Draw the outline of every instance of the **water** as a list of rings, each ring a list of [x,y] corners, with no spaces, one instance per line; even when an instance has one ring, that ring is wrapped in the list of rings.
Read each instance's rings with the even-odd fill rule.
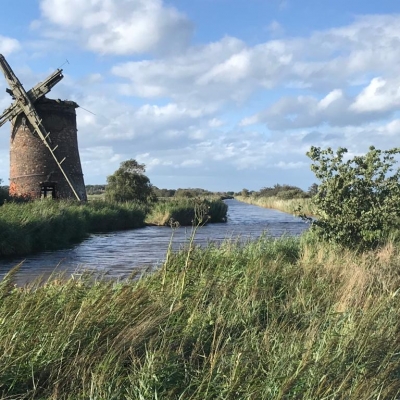
[[[67,249],[39,253],[25,258],[19,257],[0,261],[0,278],[18,263],[23,262],[16,276],[17,284],[22,285],[40,276],[48,277],[54,271],[65,271],[66,275],[76,274],[83,269],[92,270],[116,278],[125,278],[135,271],[139,272],[155,268],[163,261],[171,238],[172,229],[167,227],[147,227],[140,229],[100,234],[94,234],[79,244]],[[195,243],[205,245],[209,242],[220,242],[228,238],[241,238],[241,240],[255,239],[265,232],[274,237],[278,237],[284,234],[293,235],[298,235],[308,228],[306,224],[294,216],[274,210],[266,209],[232,200],[225,200],[229,207],[227,223],[212,224],[199,228],[196,234]],[[178,249],[190,239],[191,233],[191,228],[181,227],[175,230],[173,241],[173,249]]]

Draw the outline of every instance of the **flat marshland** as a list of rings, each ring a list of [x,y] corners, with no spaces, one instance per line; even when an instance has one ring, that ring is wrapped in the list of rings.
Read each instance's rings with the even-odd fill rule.
[[[211,245],[205,248],[189,247],[177,253],[169,253],[163,267],[156,272],[138,279],[116,282],[88,276],[66,281],[56,276],[47,282],[37,281],[24,288],[14,287],[11,272],[0,284],[0,395],[5,399],[308,399],[396,399],[400,397],[400,249],[391,243],[377,250],[359,253],[320,243],[307,234],[300,238],[273,239],[266,237],[244,244],[230,240],[219,246]]]

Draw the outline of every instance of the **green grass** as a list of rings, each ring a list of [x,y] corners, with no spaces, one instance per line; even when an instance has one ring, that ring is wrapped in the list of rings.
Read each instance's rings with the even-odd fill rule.
[[[37,251],[60,248],[83,239],[91,232],[102,232],[114,230],[131,229],[144,226],[145,208],[134,203],[117,204],[98,201],[81,204],[71,201],[50,201],[38,201],[19,204],[7,203],[0,207],[0,256],[27,254]]]
[[[213,198],[208,199],[192,198],[166,198],[164,199],[159,199],[159,201],[153,205],[151,210],[146,219],[146,223],[161,226],[167,226],[173,223],[178,223],[182,226],[188,226],[199,223],[210,222],[225,222],[227,218],[227,213],[228,207],[221,199]]]
[[[274,197],[255,197],[235,196],[235,199],[246,203],[268,208],[279,210],[288,213],[292,214],[296,214],[296,209],[301,205],[302,212],[310,216],[315,215],[316,209],[311,202],[311,198],[306,198],[285,200]]]
[[[85,277],[64,282],[59,278],[46,283],[38,282],[24,288],[16,288],[12,283],[12,273],[0,283],[0,393],[2,398],[19,399],[205,399],[344,399],[348,400],[397,399],[400,395],[400,274],[400,250],[391,244],[380,250],[360,255],[318,243],[308,235],[301,239],[285,238],[276,240],[264,237],[244,245],[229,241],[218,247],[211,245],[204,249],[192,247],[178,253],[170,253],[164,266],[154,274],[135,281],[114,282]]]

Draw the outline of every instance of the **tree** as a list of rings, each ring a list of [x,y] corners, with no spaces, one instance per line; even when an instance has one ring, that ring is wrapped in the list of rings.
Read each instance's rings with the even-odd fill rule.
[[[318,185],[315,183],[313,183],[308,189],[308,195],[311,197],[317,194],[318,192]]]
[[[313,162],[311,168],[320,182],[317,193],[312,199],[317,208],[316,220],[312,224],[312,230],[316,231],[323,239],[339,243],[346,246],[362,249],[374,248],[386,242],[392,231],[399,229],[400,213],[400,168],[394,170],[395,156],[400,153],[400,148],[383,151],[370,147],[369,152],[362,156],[356,156],[346,161],[344,159],[347,149],[339,148],[335,155],[331,148],[324,150],[318,147],[312,147],[307,154]]]
[[[111,175],[107,177],[107,184],[105,192],[106,199],[110,201],[124,202],[125,201],[137,201],[143,203],[152,202],[156,200],[156,197],[154,193],[149,179],[145,174],[145,165],[138,163],[134,158],[121,163],[120,167]]]
[[[243,188],[240,194],[242,195],[240,196],[247,197],[251,194],[250,193],[249,190],[245,188]]]

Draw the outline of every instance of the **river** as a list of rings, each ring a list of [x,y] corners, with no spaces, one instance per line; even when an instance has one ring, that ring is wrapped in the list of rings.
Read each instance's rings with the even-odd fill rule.
[[[117,279],[129,276],[132,272],[150,270],[157,267],[164,259],[173,232],[172,228],[149,226],[144,228],[133,230],[90,235],[86,240],[69,248],[56,251],[43,252],[25,257],[16,257],[0,260],[0,279],[12,268],[22,262],[21,266],[15,278],[18,285],[22,285],[40,276],[46,277],[55,271],[64,271],[66,275],[77,274],[84,269],[106,274]],[[243,240],[255,239],[265,232],[270,236],[279,237],[284,234],[291,235],[300,235],[309,226],[298,218],[282,212],[243,203],[236,200],[225,200],[228,206],[228,223],[210,224],[198,229],[195,238],[195,243],[205,245],[209,242],[219,242],[231,238]],[[173,247],[176,251],[190,239],[192,229],[187,227],[181,227],[174,230]]]

